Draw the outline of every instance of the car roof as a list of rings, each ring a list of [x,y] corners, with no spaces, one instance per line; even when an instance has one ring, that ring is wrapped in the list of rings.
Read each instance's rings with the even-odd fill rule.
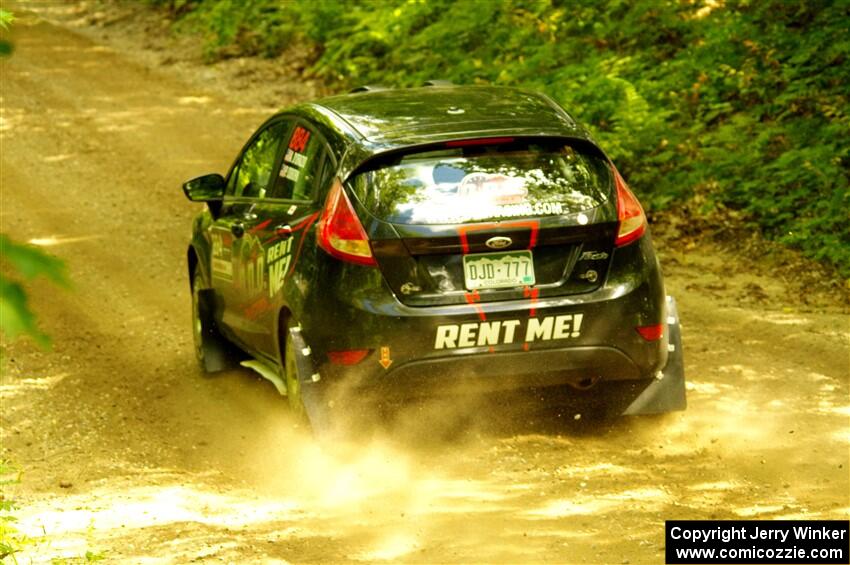
[[[296,106],[289,111],[325,125],[325,135],[338,135],[344,143],[341,152],[341,170],[346,176],[371,157],[385,152],[450,140],[505,136],[548,136],[577,138],[592,141],[587,131],[559,106],[543,94],[515,88],[491,86],[429,86],[417,88],[371,90],[326,98]]]

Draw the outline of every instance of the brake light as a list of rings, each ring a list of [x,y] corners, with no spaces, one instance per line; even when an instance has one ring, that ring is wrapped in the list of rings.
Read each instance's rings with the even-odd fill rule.
[[[617,191],[617,207],[619,227],[615,243],[616,247],[622,247],[640,238],[646,230],[647,224],[646,217],[640,203],[631,191],[616,168],[612,165]]]
[[[372,253],[368,237],[345,192],[340,181],[336,179],[328,195],[318,227],[318,245],[333,257],[346,261],[369,266],[377,266],[376,262]]]
[[[498,137],[494,138],[486,138],[465,140],[449,141],[445,143],[445,147],[449,148],[454,147],[474,146],[481,145],[495,145],[499,144],[510,143],[514,141],[514,138],[510,137]]]
[[[663,335],[663,324],[656,324],[658,325],[644,326],[640,326],[635,328],[644,340],[649,341],[656,341],[660,339]]]
[[[331,363],[339,365],[354,365],[360,363],[368,354],[370,350],[368,349],[356,350],[334,351],[328,353],[328,356]]]

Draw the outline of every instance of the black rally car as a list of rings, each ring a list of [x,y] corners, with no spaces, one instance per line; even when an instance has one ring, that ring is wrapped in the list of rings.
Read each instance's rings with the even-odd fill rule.
[[[238,358],[274,383],[298,414],[321,420],[343,391],[348,399],[446,393],[467,385],[476,390],[538,389],[555,400],[577,389],[585,396],[603,396],[616,389],[606,406],[619,414],[648,413],[684,409],[685,393],[681,344],[674,301],[667,297],[641,205],[606,155],[568,113],[544,95],[511,88],[437,85],[397,90],[365,88],[349,94],[301,104],[272,116],[249,140],[225,177],[212,173],[184,184],[185,196],[208,205],[195,219],[187,259],[193,299],[194,336],[198,359],[207,371],[220,370]]]

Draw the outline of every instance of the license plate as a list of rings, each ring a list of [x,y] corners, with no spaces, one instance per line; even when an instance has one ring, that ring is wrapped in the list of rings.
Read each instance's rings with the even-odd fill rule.
[[[535,284],[535,279],[532,254],[530,250],[514,251],[486,254],[464,255],[463,263],[466,288],[469,290],[495,288],[507,288],[521,286],[530,286]]]

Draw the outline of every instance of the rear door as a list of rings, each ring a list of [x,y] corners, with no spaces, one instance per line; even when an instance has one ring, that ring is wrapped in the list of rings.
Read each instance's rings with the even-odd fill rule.
[[[288,305],[300,299],[296,294],[302,291],[298,286],[287,284],[298,266],[308,232],[318,219],[320,205],[316,198],[329,181],[334,169],[329,150],[320,135],[305,122],[297,121],[289,129],[282,146],[281,156],[273,179],[264,197],[252,208],[253,217],[245,238],[251,242],[247,255],[257,265],[249,272],[258,278],[239,312],[243,338],[255,350],[275,359],[277,351],[276,334],[277,315],[282,305]]]
[[[495,142],[452,142],[431,149],[378,160],[348,182],[359,203],[372,216],[370,234],[374,253],[384,275],[401,301],[412,306],[481,302],[575,294],[593,291],[603,283],[612,253],[617,221],[612,172],[602,152],[587,142],[543,139],[502,139]]]

